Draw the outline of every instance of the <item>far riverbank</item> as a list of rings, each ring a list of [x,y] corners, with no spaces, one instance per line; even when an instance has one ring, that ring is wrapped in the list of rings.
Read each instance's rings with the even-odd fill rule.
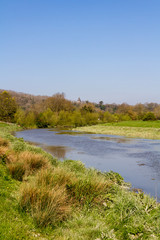
[[[155,139],[159,140],[160,138],[160,123],[159,121],[153,122],[146,122],[148,123],[141,121],[124,121],[126,122],[112,123],[101,124],[97,125],[89,126],[79,127],[75,129],[79,131],[101,134],[116,135],[123,136],[131,138],[151,139]]]

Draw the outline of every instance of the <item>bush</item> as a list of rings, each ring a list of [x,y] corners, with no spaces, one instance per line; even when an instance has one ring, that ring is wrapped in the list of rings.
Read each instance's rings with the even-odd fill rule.
[[[17,105],[14,98],[6,91],[5,91],[1,93],[0,94],[0,120],[5,121],[13,122],[14,118],[14,115],[16,111],[17,107]]]
[[[117,117],[115,115],[108,112],[105,112],[104,114],[103,121],[106,122],[110,122],[108,123],[112,122],[116,122],[117,121]]]
[[[155,115],[153,114],[155,113],[149,112],[145,114],[143,118],[143,121],[155,121],[156,119]]]

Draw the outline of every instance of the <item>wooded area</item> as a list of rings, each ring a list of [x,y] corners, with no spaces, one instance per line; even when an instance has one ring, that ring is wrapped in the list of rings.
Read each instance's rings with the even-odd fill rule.
[[[65,98],[64,93],[57,93],[50,97],[46,96],[36,96],[28,94],[20,93],[12,91],[8,91],[0,90],[0,120],[2,121],[15,122],[24,127],[43,127],[66,126],[76,127],[78,126],[93,125],[99,123],[114,122],[134,120],[152,121],[156,120],[160,120],[160,104],[154,103],[146,103],[144,104],[138,103],[135,105],[130,105],[126,103],[120,104],[106,104],[101,101],[99,103],[95,103],[87,101],[82,101],[79,97],[77,101],[71,101]]]

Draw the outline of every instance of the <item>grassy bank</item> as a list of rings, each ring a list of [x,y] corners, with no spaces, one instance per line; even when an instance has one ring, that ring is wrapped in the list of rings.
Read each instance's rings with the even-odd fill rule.
[[[148,122],[142,121],[123,121],[125,122],[111,123],[101,124],[92,126],[82,127],[76,128],[76,130],[81,131],[95,133],[100,134],[117,135],[129,137],[133,138],[152,139],[160,139],[160,121],[152,121]]]
[[[10,132],[17,130],[17,125],[0,124],[0,199],[1,203],[0,208],[0,239],[18,239],[36,239],[79,240],[134,239],[160,239],[160,205],[152,198],[142,193],[136,193],[129,190],[127,185],[119,174],[111,172],[107,173],[102,173],[93,169],[88,169],[79,161],[68,160],[61,162],[55,159],[49,154],[37,147],[32,146],[23,141],[23,139],[18,139],[11,135]]]

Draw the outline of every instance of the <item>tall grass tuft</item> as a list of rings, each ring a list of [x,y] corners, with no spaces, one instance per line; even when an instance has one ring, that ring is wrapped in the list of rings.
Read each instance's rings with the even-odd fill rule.
[[[76,174],[76,176],[80,176],[79,177],[83,175],[86,175],[88,170],[87,169],[84,164],[85,163],[80,162],[82,161],[70,160],[66,160],[62,162],[61,165],[64,169],[65,166],[65,168],[69,168],[68,169]]]
[[[46,168],[50,167],[50,164],[47,158],[40,154],[31,153],[31,152],[26,151],[19,154],[17,154],[15,158],[11,159],[7,165],[7,166],[12,177],[18,180],[22,181],[24,176],[26,177],[27,176],[31,175],[42,168]]]
[[[6,140],[0,137],[0,146],[4,146],[5,147],[9,146],[9,142]]]
[[[0,146],[0,161],[2,164],[6,164],[7,160],[7,157],[8,147],[4,146]]]
[[[110,188],[113,183],[109,181],[106,181],[104,177],[103,176],[99,176],[96,170],[91,170],[87,175],[82,177],[75,182],[71,184],[68,184],[67,187],[68,193],[76,200],[81,204],[84,205],[84,204],[89,205],[92,203],[95,204],[101,204],[105,198],[105,197],[108,192]]]
[[[35,182],[36,182],[38,186],[42,186],[52,188],[57,185],[66,187],[69,184],[71,184],[78,180],[76,178],[74,173],[69,171],[64,168],[58,167],[54,168],[46,169],[43,169],[37,173],[37,175],[35,177]]]
[[[68,217],[71,211],[71,201],[68,196],[66,190],[65,186],[61,186],[57,185],[51,188],[51,186],[47,187],[44,185],[37,185],[37,183],[33,181],[32,182],[24,184],[21,190],[20,205],[22,209],[31,213],[31,214],[38,226],[42,226],[44,227],[48,225],[50,225],[54,226]]]

